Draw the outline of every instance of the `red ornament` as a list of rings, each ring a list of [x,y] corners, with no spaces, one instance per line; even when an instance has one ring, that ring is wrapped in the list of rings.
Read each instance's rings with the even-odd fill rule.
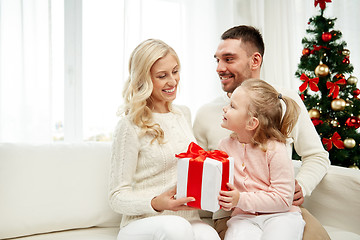
[[[360,95],[360,90],[358,89],[357,89],[353,91],[353,96],[356,98],[358,98],[359,93]]]
[[[332,37],[332,34],[329,32],[324,32],[322,35],[322,40],[326,42],[330,41]]]
[[[308,48],[304,48],[302,52],[302,54],[308,56],[310,53],[310,49]]]
[[[342,62],[345,64],[349,64],[350,63],[349,56],[345,56]]]
[[[315,3],[314,4],[316,8],[317,4],[319,4],[321,9],[324,10],[326,6],[326,2],[331,2],[331,0],[315,0]]]
[[[360,127],[360,119],[358,117],[352,116],[353,117],[349,117],[345,123],[348,127],[352,127],[356,128],[356,129]]]

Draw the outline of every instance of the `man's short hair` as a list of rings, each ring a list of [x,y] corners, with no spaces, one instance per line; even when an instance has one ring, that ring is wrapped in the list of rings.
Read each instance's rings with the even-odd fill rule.
[[[222,40],[231,39],[239,39],[243,42],[245,43],[249,43],[253,45],[261,55],[263,57],[265,49],[265,48],[262,36],[259,30],[252,26],[240,25],[241,26],[236,26],[229,29],[222,34],[221,37]]]

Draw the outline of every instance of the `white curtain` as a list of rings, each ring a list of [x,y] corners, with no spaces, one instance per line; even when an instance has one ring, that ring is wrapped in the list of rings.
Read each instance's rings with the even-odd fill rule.
[[[236,0],[235,25],[246,24],[256,26],[262,32],[265,44],[265,50],[264,63],[261,76],[265,80],[274,84],[297,90],[301,82],[294,75],[301,57],[303,47],[301,43],[302,38],[305,36],[309,18],[318,15],[320,6],[314,7],[314,0],[273,0],[269,1],[263,0]],[[357,15],[360,8],[360,1],[354,0],[334,0],[330,3],[326,3],[325,17],[337,17],[334,28],[344,33],[342,39],[346,42],[351,53],[350,60],[354,67],[353,75],[360,77],[360,47],[358,43],[360,36],[360,20]]]
[[[25,1],[13,0],[13,1],[0,1],[0,141],[29,141],[48,140],[50,135],[51,103],[51,89],[52,85],[51,72],[51,68],[50,27],[49,2],[41,0]]]
[[[65,131],[70,126],[75,130],[82,127],[83,140],[110,140],[112,131],[117,120],[116,114],[117,108],[121,103],[122,86],[126,78],[129,55],[136,45],[147,38],[160,38],[173,47],[179,55],[182,64],[180,90],[176,103],[189,106],[194,117],[198,108],[222,93],[220,83],[216,73],[216,63],[213,56],[220,40],[221,33],[234,25],[249,24],[259,28],[263,34],[266,48],[262,76],[268,82],[297,90],[300,83],[294,76],[302,49],[301,40],[305,35],[308,19],[316,14],[319,8],[314,8],[314,0],[155,0],[72,0],[82,2],[82,8],[72,12],[82,14],[81,29],[81,56],[72,56],[82,60],[81,68],[73,70],[81,73],[74,83],[64,83],[64,72],[71,73],[71,69],[64,69],[64,61],[69,53],[64,51],[64,32],[69,30],[64,24],[68,9],[64,9],[64,0],[0,0],[0,142],[17,141],[35,142],[44,141],[63,140]],[[335,0],[327,4],[326,15],[338,17],[334,27],[341,31],[351,53],[350,60],[354,67],[354,76],[360,77],[360,48],[358,44],[360,37],[360,20],[356,15],[360,5],[358,0]],[[79,121],[64,123],[64,114],[75,114],[69,99],[74,99],[82,112],[77,112]],[[75,92],[71,89],[73,85],[77,86]]]

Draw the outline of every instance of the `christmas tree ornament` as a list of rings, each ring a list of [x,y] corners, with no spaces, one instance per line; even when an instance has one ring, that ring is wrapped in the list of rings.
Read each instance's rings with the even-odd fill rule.
[[[322,35],[322,40],[326,42],[330,41],[332,38],[332,34],[329,32],[324,32]]]
[[[353,91],[353,94],[354,98],[358,98],[359,93],[360,95],[360,90],[358,89],[357,89]]]
[[[349,56],[345,56],[342,62],[342,63],[347,64],[349,64],[350,63]]]
[[[352,138],[346,138],[344,141],[344,147],[350,149],[355,147],[356,145],[356,141]]]
[[[329,73],[329,68],[326,64],[320,63],[315,69],[315,75],[319,77],[324,77],[328,75]]]
[[[336,111],[340,111],[344,110],[346,105],[346,101],[344,99],[338,98],[333,100],[332,99],[331,106],[332,110]]]
[[[310,109],[308,112],[311,119],[319,119],[320,117],[320,111],[317,109]]]
[[[349,166],[349,168],[359,170],[359,168],[354,162],[354,164]]]
[[[304,48],[302,52],[302,54],[306,56],[310,55],[310,49],[308,48]]]
[[[319,89],[317,85],[319,81],[319,77],[310,79],[307,75],[303,73],[300,77],[300,81],[301,80],[305,82],[299,87],[300,92],[304,92],[307,88],[309,86],[311,90],[315,92],[319,91]]]
[[[351,76],[347,79],[347,83],[351,85],[356,85],[358,81],[358,80],[355,76]]]
[[[323,11],[326,7],[326,2],[331,2],[331,0],[315,0],[314,4],[316,8],[316,6],[319,4],[320,7]]]
[[[317,126],[323,124],[323,121],[318,119],[313,118],[311,119],[314,126]]]
[[[339,149],[344,149],[344,144],[342,140],[341,142],[341,136],[336,132],[335,132],[332,137],[328,138],[330,139],[324,138],[322,139],[322,143],[326,146],[326,150],[329,151],[332,149],[332,145]]]
[[[337,98],[339,93],[340,88],[339,85],[343,85],[346,84],[346,80],[345,79],[341,79],[335,82],[331,82],[329,80],[326,84],[327,89],[329,89],[329,93],[328,96],[329,98],[332,94],[333,95],[333,99]]]
[[[342,52],[343,55],[348,56],[350,55],[350,51],[347,49],[343,49]]]
[[[334,127],[338,127],[339,125],[339,124],[338,120],[334,119],[330,121],[330,124]]]
[[[336,80],[345,79],[345,76],[342,74],[336,74],[333,78],[333,80]]]
[[[345,125],[349,127],[354,127],[356,129],[360,127],[360,120],[359,116],[355,117],[357,116],[352,116],[350,117],[346,120]]]

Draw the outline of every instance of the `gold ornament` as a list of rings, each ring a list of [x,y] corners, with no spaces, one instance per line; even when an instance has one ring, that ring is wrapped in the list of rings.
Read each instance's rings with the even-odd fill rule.
[[[357,166],[356,165],[355,163],[352,165],[348,167],[354,169],[359,170],[359,167]]]
[[[315,72],[316,76],[321,77],[327,76],[329,73],[329,67],[326,65],[322,63],[321,63],[315,68]]]
[[[339,126],[339,122],[335,119],[336,120],[331,120],[330,123],[333,127],[338,127]]]
[[[351,85],[356,85],[358,81],[358,80],[355,76],[351,76],[347,79],[347,83]]]
[[[349,56],[350,55],[350,51],[347,49],[343,49],[342,54],[346,56]]]
[[[356,141],[352,138],[346,138],[344,141],[344,146],[349,149],[352,148],[354,148],[356,144]]]
[[[320,118],[320,111],[317,109],[311,109],[308,111],[310,118],[314,119],[313,118],[317,119]]]
[[[335,111],[340,111],[344,110],[346,105],[346,101],[340,98],[336,98],[338,99],[334,99],[331,103],[331,108]]]

